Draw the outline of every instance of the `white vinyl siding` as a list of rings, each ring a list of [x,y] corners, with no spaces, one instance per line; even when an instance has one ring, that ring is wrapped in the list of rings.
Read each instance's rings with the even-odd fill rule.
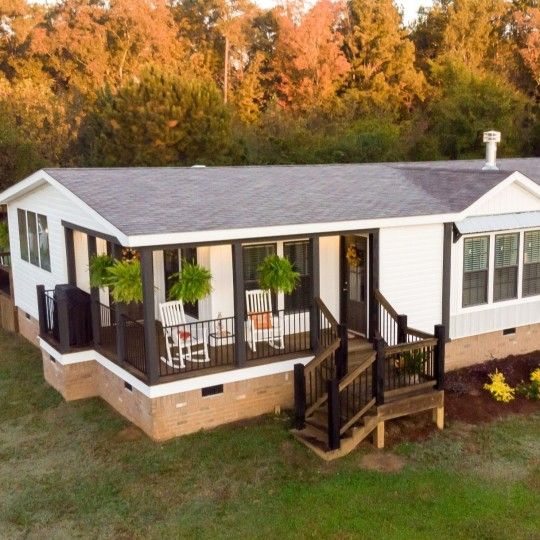
[[[442,319],[442,288],[443,244],[444,224],[387,228],[380,229],[380,290],[399,314],[407,314],[409,326],[432,333],[435,324],[440,324]]]
[[[452,245],[452,273],[450,319],[450,327],[449,334],[451,339],[471,336],[540,322],[540,296],[527,296],[523,288],[525,264],[521,264],[527,259],[526,249],[521,256],[524,249],[524,238],[528,231],[507,231],[496,233],[489,233],[490,245],[495,247],[489,252],[488,289],[487,303],[471,306],[463,306],[462,290],[463,291],[464,244],[468,237],[461,238]],[[498,298],[497,291],[501,287],[496,276],[498,268],[515,268],[512,277],[516,275],[515,296],[511,298]],[[515,241],[507,239],[513,235],[518,238],[516,249]],[[500,247],[505,248],[506,255],[501,255]],[[517,251],[518,266],[512,266],[516,258]],[[509,285],[507,291],[512,289]]]
[[[47,185],[39,187],[33,191],[26,194],[8,204],[8,218],[12,259],[14,292],[15,305],[33,317],[37,319],[36,285],[43,284],[48,289],[52,289],[56,284],[67,283],[67,275],[64,226],[60,223],[64,220],[90,229],[99,230],[103,228],[86,214],[80,208],[53,186]],[[50,271],[45,270],[26,261],[21,254],[19,235],[19,220],[18,213],[19,209],[30,211],[47,217],[47,225],[49,240]]]

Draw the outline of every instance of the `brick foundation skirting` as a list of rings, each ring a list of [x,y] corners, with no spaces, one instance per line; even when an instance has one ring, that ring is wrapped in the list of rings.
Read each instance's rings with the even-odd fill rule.
[[[202,389],[193,390],[161,397],[150,398],[135,388],[128,389],[121,378],[94,360],[65,365],[51,361],[49,354],[43,351],[43,362],[45,379],[68,401],[96,396],[100,396],[121,414],[140,428],[155,440],[163,440],[232,422],[274,412],[277,408],[293,408],[293,371],[263,376],[252,379],[224,384],[222,393],[202,397]]]
[[[68,401],[96,396],[100,397],[155,440],[163,440],[232,422],[274,412],[276,408],[293,408],[293,372],[267,375],[247,380],[223,384],[223,392],[203,397],[200,389],[151,398],[135,388],[130,389],[123,379],[93,359],[70,364],[63,364],[52,361],[48,353],[42,350],[45,379]],[[502,331],[453,340],[446,346],[446,369],[451,370],[492,359],[530,352],[540,349],[540,324],[518,327],[515,334],[503,335]]]
[[[540,350],[540,324],[517,327],[515,334],[504,335],[502,331],[492,332],[453,340],[446,345],[446,371],[456,369],[496,358],[504,358],[511,355],[518,355]]]
[[[37,345],[39,332],[39,322],[34,318],[28,315],[22,310],[20,308],[17,310],[18,324],[18,330],[20,334],[34,345]]]

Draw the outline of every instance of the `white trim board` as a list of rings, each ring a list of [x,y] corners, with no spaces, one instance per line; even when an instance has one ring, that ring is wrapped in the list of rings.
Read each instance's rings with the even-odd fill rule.
[[[92,350],[73,353],[61,354],[43,339],[39,338],[40,347],[54,358],[60,365],[68,365],[91,361],[96,361],[100,364],[149,398],[156,398],[186,392],[220,384],[225,384],[258,378],[260,377],[283,373],[292,372],[295,364],[300,363],[305,365],[313,359],[313,355],[305,357],[275,362],[258,366],[235,369],[213,374],[197,376],[192,378],[149,386],[96,351]]]

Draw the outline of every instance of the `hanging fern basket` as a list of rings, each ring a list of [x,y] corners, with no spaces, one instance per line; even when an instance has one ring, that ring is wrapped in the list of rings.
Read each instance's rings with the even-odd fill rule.
[[[183,260],[180,272],[174,274],[169,278],[173,283],[169,292],[169,300],[179,300],[188,304],[194,304],[198,301],[203,299],[210,294],[212,290],[211,283],[212,276],[209,270],[197,264]]]
[[[258,280],[261,288],[265,290],[269,290],[276,293],[282,292],[286,294],[292,293],[298,285],[300,280],[300,274],[294,268],[292,264],[287,258],[276,255],[270,255],[264,259],[258,268]]]

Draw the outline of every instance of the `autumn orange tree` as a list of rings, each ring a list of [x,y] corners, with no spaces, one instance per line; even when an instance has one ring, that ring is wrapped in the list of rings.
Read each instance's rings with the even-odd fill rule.
[[[0,176],[9,184],[39,164],[78,165],[83,163],[144,164],[193,163],[198,157],[208,163],[296,163],[441,158],[480,155],[482,129],[499,126],[505,134],[501,153],[514,154],[540,151],[540,84],[540,8],[538,0],[435,0],[407,27],[394,0],[286,0],[273,9],[263,9],[251,0],[60,0],[46,4],[20,0],[0,1]]]

